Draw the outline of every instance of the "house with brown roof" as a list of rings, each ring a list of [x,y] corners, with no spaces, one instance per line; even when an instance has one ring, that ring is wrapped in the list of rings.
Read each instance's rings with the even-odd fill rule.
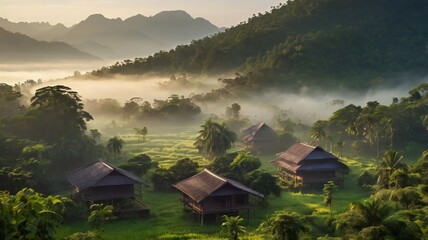
[[[103,203],[113,205],[116,213],[130,211],[139,211],[144,214],[148,213],[149,209],[137,200],[137,196],[135,187],[141,187],[142,182],[139,177],[129,172],[103,161],[99,161],[75,170],[68,174],[67,180],[73,187],[73,191],[72,198],[76,200],[92,204],[93,203]],[[124,209],[122,206],[124,202],[127,202],[128,208]],[[129,202],[133,203],[131,209],[129,206]]]
[[[296,143],[284,152],[278,153],[276,159],[272,163],[276,165],[282,172],[282,177],[291,178],[302,183],[304,185],[323,184],[331,180],[340,183],[343,181],[343,177],[348,171],[348,167],[337,158],[337,157],[318,146],[312,146],[301,143]]]
[[[271,150],[275,150],[278,146],[278,136],[276,132],[270,127],[266,124],[262,122],[253,125],[248,128],[241,131],[242,135],[241,139],[244,144],[246,149],[255,152],[262,151],[262,152]]]
[[[238,213],[243,210],[247,210],[247,214],[255,205],[251,203],[250,196],[253,196],[257,198],[264,198],[264,195],[247,187],[236,181],[219,176],[206,169],[191,177],[172,185],[182,193],[181,201],[185,207],[189,207],[194,213],[198,214],[198,220],[203,224],[205,215],[210,215],[214,214],[218,218],[219,214],[234,213]]]

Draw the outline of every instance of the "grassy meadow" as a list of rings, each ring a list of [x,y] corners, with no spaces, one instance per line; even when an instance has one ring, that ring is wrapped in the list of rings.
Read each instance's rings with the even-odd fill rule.
[[[101,236],[105,239],[125,239],[129,240],[136,239],[223,239],[220,224],[210,223],[200,226],[197,222],[196,216],[189,211],[183,211],[183,205],[178,201],[179,192],[155,192],[149,187],[145,187],[140,200],[150,208],[151,216],[147,218],[140,218],[122,219],[106,224]],[[328,207],[323,204],[323,195],[321,189],[306,189],[302,191],[291,192],[285,189],[279,197],[269,196],[265,202],[260,202],[256,208],[250,211],[250,218],[247,223],[248,239],[261,239],[256,230],[261,221],[265,220],[267,216],[277,211],[285,209],[298,212],[306,216],[311,226],[312,235],[321,236],[326,235],[325,222],[330,214]],[[201,157],[193,145],[197,130],[185,130],[187,131],[153,134],[149,134],[144,141],[133,134],[120,136],[125,142],[122,155],[115,163],[119,164],[134,155],[142,153],[147,154],[162,167],[168,167],[174,164],[177,160],[187,157],[198,162],[202,167],[210,163]],[[355,160],[344,158],[351,170],[350,174],[346,176],[344,186],[334,193],[333,200],[333,212],[339,212],[344,211],[350,202],[359,201],[368,197],[369,193],[356,186],[356,178],[363,170],[372,168],[373,164],[369,161]],[[84,220],[63,225],[58,232],[58,237],[63,237],[78,231],[86,231],[91,230]],[[270,162],[276,154],[269,155],[259,156],[262,162],[262,169],[275,173],[276,169]],[[150,183],[149,178],[145,176],[143,180]],[[247,213],[241,213],[247,221]],[[238,146],[233,150],[239,150]]]

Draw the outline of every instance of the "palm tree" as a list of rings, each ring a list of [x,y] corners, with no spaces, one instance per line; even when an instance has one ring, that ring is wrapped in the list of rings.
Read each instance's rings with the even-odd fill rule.
[[[110,154],[111,152],[116,160],[116,157],[121,153],[124,142],[120,137],[116,136],[110,139],[109,140],[107,144],[107,148]]]
[[[385,184],[389,182],[390,177],[394,171],[401,167],[400,161],[401,162],[403,158],[403,156],[399,156],[399,154],[396,150],[392,149],[388,150],[390,151],[385,152],[378,167],[378,184],[383,185],[387,185]]]
[[[262,222],[259,227],[258,231],[271,236],[274,240],[295,240],[299,239],[299,234],[306,232],[309,230],[305,225],[301,216],[297,213],[288,211],[284,211],[278,212],[273,216]]]
[[[327,123],[327,121],[323,121],[319,120],[320,121],[315,122],[311,129],[310,130],[310,137],[313,138],[311,139],[319,144],[320,144],[321,140],[327,137],[326,127]]]
[[[225,221],[221,225],[223,229],[227,232],[229,239],[236,240],[240,239],[239,238],[239,234],[241,233],[245,233],[246,232],[245,227],[241,225],[241,224],[244,219],[239,216],[230,216],[225,215],[224,218]]]
[[[349,210],[342,215],[339,219],[337,223],[337,228],[341,230],[345,230],[352,233],[363,231],[364,229],[374,227],[382,227],[385,221],[390,215],[391,209],[379,199],[368,200],[363,203],[357,202],[350,204]]]
[[[236,134],[228,129],[227,125],[224,123],[221,124],[214,122],[209,118],[201,127],[203,128],[197,133],[199,133],[194,144],[194,145],[199,151],[203,156],[211,160],[226,153],[227,149],[231,148],[236,139]]]
[[[420,230],[413,228],[411,223],[402,219],[396,214],[391,215],[392,209],[381,200],[379,199],[366,200],[364,203],[351,203],[348,211],[342,214],[337,223],[337,228],[348,233],[352,237],[358,236],[358,239],[384,239],[387,237],[394,237],[390,239],[419,239]],[[408,236],[406,237],[400,237],[402,236]]]

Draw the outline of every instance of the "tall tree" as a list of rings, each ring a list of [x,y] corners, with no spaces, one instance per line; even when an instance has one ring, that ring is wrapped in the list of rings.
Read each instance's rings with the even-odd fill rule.
[[[240,118],[240,114],[241,106],[237,103],[233,103],[231,106],[226,108],[226,113],[227,117],[231,119],[238,120]]]
[[[203,156],[211,160],[226,153],[227,149],[231,148],[234,143],[236,139],[236,134],[228,129],[227,125],[224,123],[220,124],[208,119],[201,127],[202,129],[197,133],[199,133],[194,144],[194,145],[199,151]]]
[[[378,167],[378,182],[377,180],[378,185],[383,186],[387,186],[389,182],[390,178],[394,171],[401,167],[402,167],[401,161],[403,160],[403,156],[399,155],[398,151],[397,151],[393,149],[388,150],[390,151],[385,152]]]
[[[116,159],[119,154],[121,153],[124,142],[120,137],[116,136],[110,139],[109,140],[107,144],[107,150],[111,153],[112,153],[115,159]]]
[[[25,129],[31,137],[44,140],[50,143],[55,142],[62,138],[74,138],[81,135],[84,130],[86,130],[86,121],[92,120],[93,118],[88,112],[84,111],[84,106],[77,92],[73,91],[68,87],[60,85],[56,86],[49,86],[38,89],[35,94],[31,99],[31,105],[30,110],[26,115],[25,121],[26,120],[30,126],[30,129]]]
[[[328,122],[319,120],[320,121],[315,122],[311,129],[310,130],[310,136],[314,142],[316,142],[321,145],[321,141],[327,137],[327,130],[326,130]]]
[[[324,204],[328,205],[330,210],[330,214],[332,217],[332,206],[333,194],[336,189],[337,189],[337,185],[335,185],[333,181],[329,181],[325,184],[324,185],[323,189],[324,195]]]

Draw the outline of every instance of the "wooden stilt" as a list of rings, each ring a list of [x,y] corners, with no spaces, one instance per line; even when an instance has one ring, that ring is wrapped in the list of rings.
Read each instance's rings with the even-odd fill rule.
[[[202,212],[201,219],[201,226],[205,225],[204,224],[204,215]]]

